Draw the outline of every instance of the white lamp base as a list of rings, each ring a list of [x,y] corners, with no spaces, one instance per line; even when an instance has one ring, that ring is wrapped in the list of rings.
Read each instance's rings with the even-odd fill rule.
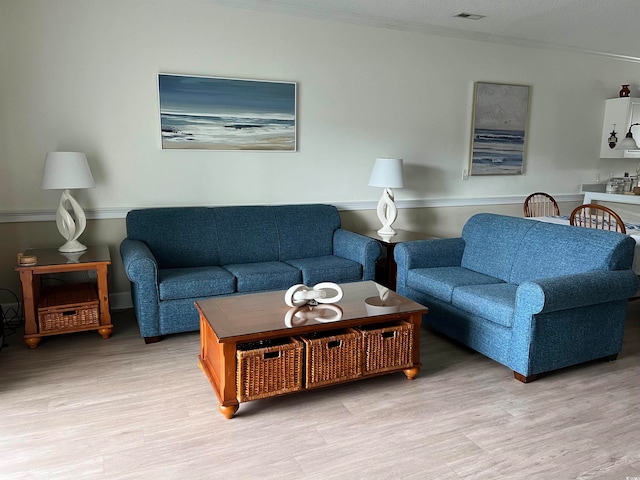
[[[84,251],[88,248],[77,240],[83,232],[86,226],[86,217],[84,212],[76,200],[71,195],[68,189],[62,193],[56,216],[56,222],[58,229],[62,236],[66,239],[66,243],[59,247],[58,251],[68,253]],[[73,217],[67,209],[69,205],[74,215]]]
[[[397,232],[391,227],[397,216],[397,209],[394,203],[394,198],[392,189],[387,187],[384,190],[377,207],[377,215],[383,226],[377,232],[380,236],[389,237],[396,235]]]
[[[69,241],[64,244],[58,248],[58,251],[64,253],[70,253],[81,252],[87,250],[87,247],[75,239],[74,241]]]

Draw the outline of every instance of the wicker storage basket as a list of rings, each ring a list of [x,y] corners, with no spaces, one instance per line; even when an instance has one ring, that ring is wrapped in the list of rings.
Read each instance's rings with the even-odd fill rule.
[[[82,284],[73,284],[50,287],[45,290],[38,307],[38,317],[40,333],[74,330],[78,328],[84,328],[88,326],[99,326],[99,302],[95,286],[91,282]]]
[[[303,336],[302,338],[306,345],[305,376],[306,388],[312,388],[356,378],[362,376],[362,335],[357,330],[351,329],[339,330],[341,331],[320,332]]]
[[[302,390],[302,375],[304,344],[297,339],[288,337],[287,338],[242,344],[237,345],[237,399],[242,402]]]
[[[364,374],[368,374],[412,367],[413,324],[404,321],[400,321],[395,324],[362,326],[358,329],[361,333],[363,337],[364,351]]]

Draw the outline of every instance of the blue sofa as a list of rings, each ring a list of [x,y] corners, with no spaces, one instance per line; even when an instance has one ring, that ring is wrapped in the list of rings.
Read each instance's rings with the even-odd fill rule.
[[[127,236],[119,246],[126,274],[131,282],[132,299],[141,334],[147,344],[158,341],[162,335],[199,330],[199,317],[193,302],[202,298],[284,289],[300,282],[310,286],[325,281],[340,283],[374,279],[376,262],[381,255],[381,247],[376,240],[342,229],[338,210],[332,205],[307,205],[202,207],[149,208],[129,211],[126,220]]]
[[[415,241],[399,244],[394,253],[398,268],[397,292],[430,308],[423,323],[512,369],[516,379],[525,382],[535,380],[538,374],[600,358],[614,359],[621,350],[628,299],[638,290],[638,278],[631,269],[636,241],[625,235],[614,232],[541,222],[528,219],[492,214],[478,214],[467,220],[460,238]]]

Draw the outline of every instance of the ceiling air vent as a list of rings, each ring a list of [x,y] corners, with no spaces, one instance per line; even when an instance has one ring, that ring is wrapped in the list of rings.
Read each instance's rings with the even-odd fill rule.
[[[487,17],[484,15],[474,14],[463,12],[460,13],[453,16],[455,17],[472,20],[477,20]]]

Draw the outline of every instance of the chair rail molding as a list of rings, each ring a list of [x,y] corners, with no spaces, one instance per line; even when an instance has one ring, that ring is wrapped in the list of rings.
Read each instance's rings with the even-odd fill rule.
[[[463,198],[437,198],[394,200],[398,208],[426,208],[494,205],[505,205],[523,203],[527,195]],[[20,211],[0,211],[0,223],[11,223],[55,221],[56,217],[56,210]],[[86,218],[94,220],[117,219],[124,219],[130,210],[136,208],[146,208],[151,206],[135,207],[99,208],[85,210]],[[368,210],[377,210],[378,199],[352,202],[330,201],[306,202],[310,203],[328,203],[343,211]],[[576,201],[583,202],[584,193],[574,194],[553,194],[558,202],[571,202]],[[164,205],[169,207],[174,205]]]

